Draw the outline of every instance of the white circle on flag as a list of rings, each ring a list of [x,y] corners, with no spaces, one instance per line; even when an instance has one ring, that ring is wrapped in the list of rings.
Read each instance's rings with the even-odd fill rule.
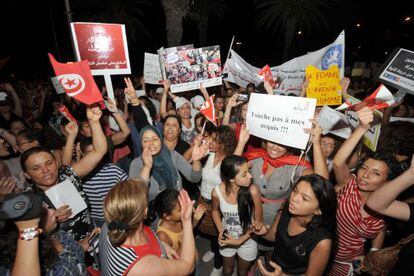
[[[65,75],[60,75],[55,78],[57,78],[59,82],[65,90],[68,95],[72,97],[82,93],[85,88],[86,85],[84,79],[78,74],[63,74]]]

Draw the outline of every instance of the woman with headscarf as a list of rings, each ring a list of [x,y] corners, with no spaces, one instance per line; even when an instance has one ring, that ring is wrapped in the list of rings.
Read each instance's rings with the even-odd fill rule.
[[[162,143],[162,136],[156,127],[148,126],[141,129],[140,135],[143,152],[141,156],[135,159],[131,162],[130,173],[130,178],[141,178],[149,183],[149,200],[153,200],[158,193],[168,188],[178,190],[182,189],[182,180],[178,172],[181,172],[188,181],[195,183],[200,181],[202,166],[199,160],[207,154],[208,147],[207,143],[202,145],[200,138],[197,138],[192,152],[192,165],[177,152],[169,150],[167,146]]]

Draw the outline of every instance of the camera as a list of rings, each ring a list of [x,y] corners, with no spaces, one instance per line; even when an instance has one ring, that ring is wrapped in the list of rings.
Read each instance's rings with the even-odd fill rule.
[[[22,194],[8,195],[5,196],[0,199],[0,229],[2,229],[6,220],[13,220],[17,221],[28,220],[39,217],[41,213],[42,209],[42,198],[40,195],[32,193],[20,193]]]

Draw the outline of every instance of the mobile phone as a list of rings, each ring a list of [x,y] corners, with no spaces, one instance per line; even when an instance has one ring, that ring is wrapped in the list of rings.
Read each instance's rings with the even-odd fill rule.
[[[266,255],[264,255],[260,257],[260,259],[263,265],[267,271],[272,272],[276,269],[274,267],[270,265],[270,260],[268,256]]]

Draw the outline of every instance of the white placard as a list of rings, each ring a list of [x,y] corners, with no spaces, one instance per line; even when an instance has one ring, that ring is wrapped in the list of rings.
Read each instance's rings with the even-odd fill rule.
[[[87,208],[87,206],[85,202],[78,191],[75,187],[70,180],[66,180],[61,182],[45,191],[45,193],[52,203],[56,209],[57,209],[64,205],[69,205],[72,211],[72,216],[71,214],[70,218],[76,217],[75,216]]]
[[[163,79],[159,62],[159,58],[157,54],[148,53],[144,53],[144,74],[145,82],[151,84],[160,84],[161,80]]]
[[[322,129],[322,134],[326,136],[327,132],[345,139],[349,138],[352,132],[348,122],[347,118],[344,114],[333,109],[325,105],[321,110],[317,119],[317,120],[320,125]]]
[[[309,134],[304,133],[303,128],[312,128],[312,123],[308,120],[314,117],[314,113],[316,106],[316,99],[310,98],[271,95],[252,93],[249,102],[246,116],[247,124],[250,134],[273,142],[292,147],[301,149],[305,149],[309,138]]]

